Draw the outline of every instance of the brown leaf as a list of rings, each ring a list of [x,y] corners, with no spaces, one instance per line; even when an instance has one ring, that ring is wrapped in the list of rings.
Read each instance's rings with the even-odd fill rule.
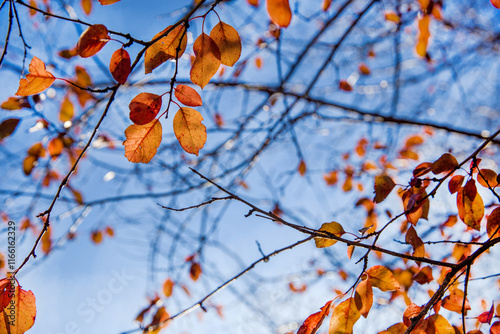
[[[146,125],[130,125],[125,131],[126,140],[122,143],[125,147],[125,155],[129,161],[136,163],[142,162],[143,163],[149,163],[156,153],[157,149],[161,143],[162,137],[162,128],[161,124],[158,120],[154,120]]]
[[[349,92],[353,90],[352,86],[345,80],[340,80],[339,83],[339,88],[344,91]]]
[[[288,27],[291,21],[292,16],[292,12],[289,4],[289,0],[267,0],[267,11],[270,17],[272,22],[279,26],[284,28]]]
[[[190,276],[193,281],[197,281],[200,276],[202,272],[202,270],[200,264],[196,262],[192,262],[190,269]]]
[[[103,239],[103,235],[101,230],[96,230],[91,233],[91,238],[92,242],[96,244],[100,244],[101,243]]]
[[[232,66],[239,60],[241,53],[242,48],[241,43],[240,37],[237,31],[231,26],[221,21],[211,30],[210,35],[212,39],[217,45],[219,49],[220,53],[220,59],[221,63],[228,66]]]
[[[120,48],[113,53],[110,62],[109,68],[112,75],[115,80],[121,84],[125,84],[126,81],[131,71],[131,60],[128,52],[122,48]]]
[[[421,311],[422,309],[422,307],[417,305],[413,303],[411,303],[406,309],[403,315],[403,321],[404,325],[409,326],[410,326],[412,322],[412,318],[416,317]]]
[[[203,119],[202,115],[197,111],[188,107],[184,107],[179,109],[174,117],[173,126],[175,135],[183,149],[188,153],[194,154],[198,156],[200,148],[203,148],[207,138],[206,127],[201,122]]]
[[[318,331],[322,324],[325,317],[329,314],[330,306],[332,301],[328,301],[321,309],[321,311],[315,313],[310,315],[304,322],[299,329],[297,334],[314,334]]]
[[[204,33],[202,33],[196,40],[193,46],[193,49],[196,57],[190,72],[190,78],[193,83],[203,89],[217,71],[221,63],[221,57],[219,49],[216,43],[212,39],[212,38]]]
[[[172,59],[180,58],[183,54],[186,48],[187,42],[187,37],[186,30],[184,25],[179,25],[147,49],[145,53],[145,73],[147,74],[152,72],[156,68],[165,62]],[[168,27],[154,36],[153,40],[159,37],[169,30],[173,26],[168,26]],[[177,48],[180,48],[177,55]]]
[[[411,225],[406,234],[405,241],[410,244],[412,245],[414,251],[413,252],[413,256],[420,257],[424,257],[425,255],[425,250],[424,245],[422,241],[418,236],[416,231],[413,226],[412,227]]]
[[[11,118],[5,120],[0,123],[0,140],[1,140],[10,136],[14,132],[17,127],[20,120],[16,118]]]
[[[375,196],[374,201],[375,203],[379,203],[383,201],[390,193],[395,186],[395,184],[391,178],[389,176],[385,175],[380,175],[375,178],[374,188]]]
[[[129,116],[133,123],[139,125],[144,125],[153,121],[160,110],[162,105],[162,97],[155,94],[142,92],[133,98],[129,105],[130,112]]]
[[[445,153],[437,160],[430,166],[431,171],[436,175],[442,173],[446,172],[447,173],[456,169],[459,165],[455,157],[449,153]]]
[[[175,88],[175,95],[178,100],[183,104],[187,106],[193,107],[202,106],[202,99],[198,93],[192,88],[188,86],[181,84]]]
[[[429,266],[425,266],[427,267],[423,267],[413,278],[413,280],[422,285],[425,284],[432,282],[434,280],[432,272],[432,268]]]
[[[88,27],[82,34],[79,39],[77,46],[77,53],[83,58],[91,57],[100,51],[110,39],[107,28],[101,24],[96,24]]]
[[[297,170],[301,176],[304,176],[305,175],[307,170],[307,166],[304,160],[301,160],[297,169]]]
[[[21,79],[19,85],[18,92],[17,90],[16,95],[23,96],[27,96],[36,94],[40,93],[51,86],[55,79],[55,78],[50,72],[46,71],[45,63],[36,57],[33,57],[30,63],[29,68],[29,73],[27,74],[25,79]]]

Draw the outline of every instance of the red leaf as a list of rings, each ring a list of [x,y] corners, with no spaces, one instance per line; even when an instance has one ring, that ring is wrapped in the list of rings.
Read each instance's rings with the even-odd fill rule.
[[[107,28],[101,24],[96,24],[88,27],[81,35],[77,45],[77,53],[83,58],[91,57],[101,50],[104,46],[110,39]]]
[[[328,301],[321,309],[322,310],[318,312],[311,315],[307,318],[299,329],[297,333],[298,334],[315,334],[319,329],[325,317],[329,314],[330,306],[332,301]]]
[[[486,323],[490,324],[494,315],[494,303],[492,303],[492,305],[489,311],[487,312],[483,312],[483,313],[479,315],[477,319],[482,323]]]
[[[130,118],[135,124],[140,125],[144,125],[153,121],[161,108],[162,102],[161,96],[155,94],[149,93],[143,93],[139,94],[133,98],[129,105],[130,113]]]
[[[114,52],[111,58],[109,68],[112,75],[115,80],[121,84],[125,84],[126,81],[131,71],[131,60],[129,55],[127,51],[121,48]]]
[[[181,84],[175,88],[175,95],[178,100],[183,104],[187,106],[193,107],[202,106],[202,100],[199,94],[192,88],[188,86]]]

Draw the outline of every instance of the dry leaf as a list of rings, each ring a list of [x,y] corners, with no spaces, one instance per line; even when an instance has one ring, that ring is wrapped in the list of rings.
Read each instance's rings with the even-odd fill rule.
[[[122,143],[125,147],[125,155],[129,161],[136,163],[142,162],[143,163],[148,163],[153,158],[157,151],[157,149],[161,143],[162,137],[162,128],[161,124],[158,120],[154,120],[146,125],[130,125],[125,131],[126,140]]]
[[[27,74],[25,79],[21,79],[19,85],[18,92],[17,90],[16,95],[23,96],[27,96],[36,94],[40,93],[51,86],[55,79],[55,78],[50,72],[46,71],[45,63],[36,57],[33,57],[30,63],[29,68],[29,73]]]
[[[202,115],[197,111],[188,107],[183,107],[178,110],[174,118],[173,123],[174,132],[182,148],[188,153],[198,155],[200,149],[203,148],[207,138],[206,127],[201,122],[203,119]]]

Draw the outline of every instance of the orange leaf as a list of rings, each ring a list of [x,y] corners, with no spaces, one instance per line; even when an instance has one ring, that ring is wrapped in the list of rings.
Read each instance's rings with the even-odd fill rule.
[[[395,184],[391,178],[389,176],[385,175],[380,175],[375,178],[374,186],[374,190],[375,196],[374,201],[375,203],[379,203],[383,201],[390,193],[395,186]]]
[[[242,48],[241,43],[240,37],[237,31],[231,26],[221,21],[210,31],[210,36],[217,45],[219,49],[220,53],[220,59],[221,63],[228,66],[232,66],[239,60],[241,53]]]
[[[20,120],[16,118],[11,118],[5,120],[0,123],[0,140],[10,136],[15,130]]]
[[[18,286],[15,286],[14,296],[10,302],[9,306],[3,310],[3,313],[0,317],[0,333],[19,334],[25,333],[27,331],[33,326],[36,316],[36,301],[33,292],[24,290]],[[9,317],[9,314],[14,314],[14,317]]]
[[[395,12],[391,10],[389,10],[385,12],[384,17],[385,15],[385,20],[393,22],[397,24],[401,21],[400,16]]]
[[[341,90],[349,92],[353,90],[352,86],[345,80],[340,80],[339,85],[339,87]]]
[[[400,286],[399,282],[396,279],[391,271],[385,267],[380,265],[372,267],[365,272],[369,275],[369,279],[373,286],[378,288],[383,291],[394,291],[399,290]]]
[[[460,175],[454,175],[450,180],[448,186],[450,193],[453,194],[457,192],[461,187],[464,179],[464,176]]]
[[[435,334],[445,334],[456,333],[453,327],[449,323],[443,316],[438,314],[434,314],[428,318],[433,324],[433,331],[431,331]]]
[[[367,279],[368,280],[362,280],[356,287],[356,293],[355,298],[359,298],[359,302],[362,306],[359,309],[360,314],[364,317],[367,318],[369,312],[372,306],[373,302],[373,291],[371,282]]]
[[[88,15],[91,13],[92,7],[92,1],[90,0],[81,0],[81,6],[85,14]]]
[[[105,229],[106,234],[110,237],[113,237],[114,235],[114,231],[112,227],[108,226],[106,226]]]
[[[496,321],[495,324],[494,322],[490,328],[490,334],[500,334],[500,321]],[[498,1],[498,3],[495,7],[499,8],[500,10],[500,1]],[[496,0],[492,0],[494,1]]]
[[[126,81],[131,71],[131,60],[128,52],[122,48],[120,48],[113,53],[110,62],[109,68],[112,75],[115,80],[121,84],[125,84]]]
[[[458,190],[457,195],[457,204],[458,212],[459,216],[464,223],[470,227],[476,230],[480,231],[480,224],[482,219],[484,215],[484,205],[481,196],[477,193],[472,201],[468,195],[467,197],[466,187],[463,187]]]
[[[432,164],[428,162],[425,162],[420,164],[414,169],[413,174],[415,177],[419,177],[424,175],[430,172],[430,167]]]
[[[499,9],[500,9],[500,0],[490,0],[491,4],[495,7]],[[498,321],[497,323],[500,325],[500,324]],[[499,325],[498,327],[500,327]]]
[[[463,291],[459,289],[454,289],[451,293],[442,300],[442,307],[450,311],[458,313],[462,313],[462,310],[464,295]],[[465,305],[465,309],[466,311],[471,309],[468,301],[466,298]]]
[[[170,318],[169,314],[166,311],[165,306],[161,306],[157,311],[153,317],[152,322],[148,325],[146,327],[154,326],[159,325],[159,324],[164,322]],[[151,331],[145,329],[143,333],[146,334],[146,333],[151,334],[158,334],[162,328],[166,327],[168,323],[166,323]]]
[[[30,63],[29,68],[29,73],[27,74],[25,79],[21,79],[19,85],[18,90],[15,95],[24,96],[32,95],[40,93],[51,86],[55,79],[55,78],[50,72],[46,71],[45,63],[36,57],[33,57]]]
[[[163,287],[163,291],[166,297],[170,297],[172,294],[173,289],[174,285],[174,282],[170,279],[168,279],[164,282]]]
[[[196,57],[190,72],[190,78],[193,83],[199,86],[203,89],[217,71],[221,63],[221,55],[218,46],[212,39],[212,38],[204,33],[202,33],[196,40],[193,46],[193,49]]]
[[[365,75],[369,75],[371,74],[371,70],[370,69],[365,63],[362,63],[360,64],[358,69],[361,74]]]
[[[29,102],[26,98],[9,97],[8,100],[3,102],[0,106],[0,108],[7,110],[18,110],[24,108],[31,108],[31,106]]]
[[[248,4],[249,4],[254,7],[258,7],[259,5],[259,0],[247,0]]]
[[[174,118],[173,123],[174,132],[182,148],[188,153],[194,154],[198,156],[199,151],[204,145],[207,138],[206,127],[201,122],[203,119],[202,115],[197,111],[188,107],[183,107],[178,110]]]
[[[191,264],[190,271],[190,276],[193,281],[197,281],[200,276],[202,272],[202,270],[200,264],[196,262],[194,262]]]
[[[133,98],[129,105],[130,112],[129,116],[133,123],[139,125],[144,125],[153,121],[161,108],[162,102],[162,97],[158,95],[144,92],[139,94]]]
[[[74,115],[74,107],[72,102],[70,101],[68,96],[66,95],[63,100],[61,104],[59,115],[59,118],[63,123],[72,119]]]
[[[152,72],[156,68],[168,60],[173,59],[180,58],[186,49],[187,41],[187,36],[184,25],[179,25],[147,49],[145,53],[145,73],[147,74]],[[159,37],[169,30],[173,26],[168,26],[168,27],[154,36],[153,40]],[[178,55],[177,52],[178,46],[180,48]]]
[[[410,326],[412,322],[412,318],[416,317],[421,311],[422,309],[422,307],[417,305],[413,303],[411,303],[406,309],[403,315],[403,321],[404,325],[409,326]]]
[[[487,223],[486,227],[487,233],[490,238],[494,238],[500,236],[500,207],[496,207],[490,214],[487,219]]]
[[[91,238],[92,242],[96,244],[100,244],[102,242],[103,236],[102,231],[98,230],[91,232]]]
[[[429,266],[425,266],[427,267],[423,267],[413,278],[413,280],[417,282],[419,284],[426,284],[431,282],[434,280],[432,272],[432,268]]]
[[[288,27],[291,21],[292,15],[291,9],[289,4],[289,0],[267,0],[267,11],[271,19],[271,21],[280,27],[284,27],[284,28]]]
[[[487,188],[489,187],[493,188],[497,186],[498,182],[497,181],[497,176],[496,172],[490,169],[480,169],[478,174],[477,177],[477,181],[483,186]]]
[[[323,178],[328,186],[332,186],[336,184],[338,180],[338,172],[336,171],[331,171],[328,173],[323,175]]]
[[[360,317],[360,313],[356,305],[354,298],[349,298],[340,304],[333,310],[329,328],[329,333],[338,334],[353,334],[353,327],[355,323]]]
[[[306,164],[304,160],[301,160],[297,169],[300,175],[303,176],[304,176],[307,170],[307,168]]]
[[[122,143],[125,147],[125,155],[129,161],[136,163],[142,162],[143,163],[148,163],[154,157],[162,139],[162,128],[161,124],[158,120],[154,120],[146,125],[130,125],[125,131],[126,140]]]
[[[315,334],[319,329],[325,317],[329,314],[330,306],[332,301],[328,301],[321,309],[321,311],[315,313],[310,315],[304,322],[298,330],[297,334]]]
[[[431,170],[434,174],[438,174],[446,172],[449,172],[456,169],[459,165],[455,157],[449,153],[445,153],[437,160],[430,166]]]
[[[407,326],[403,323],[398,323],[391,326],[386,330],[378,333],[379,334],[403,334],[406,332]]]
[[[410,244],[411,244],[414,250],[413,252],[413,256],[420,257],[424,257],[425,255],[425,250],[424,245],[422,241],[418,236],[416,231],[413,226],[410,226],[410,227],[407,232],[405,237],[405,241]]]
[[[51,157],[55,158],[61,154],[64,147],[64,144],[61,138],[57,137],[49,141],[47,148],[48,151]]]
[[[83,58],[91,57],[92,56],[99,52],[110,39],[107,28],[101,24],[96,24],[88,27],[82,34],[79,39],[77,46],[77,53]]]
[[[341,237],[345,232],[342,227],[339,223],[332,221],[334,222],[326,223],[322,224],[321,228],[318,230],[328,232],[336,236]],[[314,238],[317,249],[318,248],[322,248],[329,247],[336,243],[337,241],[338,240],[316,237]]]
[[[202,100],[199,94],[192,88],[188,86],[181,84],[175,88],[175,95],[178,100],[183,104],[187,106],[194,107],[201,106],[202,104]]]
[[[333,0],[323,0],[322,5],[322,10],[325,12],[329,10],[327,9],[329,9],[331,5]]]
[[[52,249],[52,248],[51,227],[49,226],[45,233],[43,235],[41,239],[41,246],[42,252],[46,255],[48,255]]]
[[[121,0],[100,0],[98,1],[102,4],[100,5],[110,5],[120,1]]]

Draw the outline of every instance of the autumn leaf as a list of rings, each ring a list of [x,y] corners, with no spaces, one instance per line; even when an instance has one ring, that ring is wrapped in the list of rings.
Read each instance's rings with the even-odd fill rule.
[[[54,158],[58,157],[61,154],[64,147],[64,144],[61,138],[57,137],[56,137],[49,141],[49,142],[47,146],[47,149],[51,157]]]
[[[240,37],[237,31],[231,26],[221,21],[211,30],[210,35],[212,39],[217,45],[219,49],[220,53],[220,57],[221,63],[228,66],[232,66],[239,60],[241,53],[242,48],[241,43]]]
[[[248,4],[254,7],[258,7],[259,5],[259,0],[247,0]]]
[[[500,0],[490,0],[491,4],[495,7],[499,9],[500,9]]]
[[[202,115],[197,111],[188,107],[184,107],[179,109],[174,117],[173,126],[175,135],[183,149],[188,153],[194,154],[198,156],[200,148],[203,148],[207,138],[206,127],[201,122],[203,119]]]
[[[455,289],[451,291],[450,295],[449,295],[444,298],[443,298],[441,306],[446,309],[450,311],[462,314],[462,309],[464,297],[464,292],[459,289]],[[466,298],[465,303],[465,311],[466,311],[471,309],[468,301]]]
[[[449,172],[456,169],[459,165],[455,157],[449,153],[445,153],[437,160],[432,164],[430,168],[433,173],[437,175],[438,174],[446,172]]]
[[[370,282],[373,286],[378,288],[383,291],[395,291],[400,289],[400,285],[399,283],[390,270],[385,267],[380,265],[376,265],[368,269],[366,272],[368,274]]]
[[[187,42],[187,37],[186,30],[184,25],[179,25],[163,37],[148,48],[145,53],[145,73],[147,74],[152,72],[156,68],[165,62],[172,59],[180,58],[183,54],[186,48]],[[158,38],[171,28],[173,26],[168,26],[168,27],[154,36],[153,40]],[[177,55],[177,48],[180,48]]]
[[[406,242],[412,245],[414,251],[413,252],[413,256],[420,257],[424,257],[425,255],[425,250],[424,245],[420,237],[418,236],[416,231],[413,226],[412,227],[411,225],[406,234],[405,239]]]
[[[297,169],[297,170],[301,176],[304,176],[305,175],[307,170],[307,166],[304,160],[301,160]]]
[[[354,325],[359,318],[360,314],[356,305],[354,298],[348,298],[347,300],[341,303],[333,310],[329,328],[329,334],[352,334]]]
[[[27,331],[33,326],[36,316],[36,301],[33,292],[25,290],[16,285],[14,295],[8,307],[3,310],[3,313],[0,317],[0,333],[19,334],[25,333]],[[10,317],[8,316],[13,313],[16,317]],[[8,310],[12,307],[12,310]]]
[[[110,5],[120,1],[122,0],[100,0],[98,1],[102,4],[100,5]]]
[[[449,323],[442,315],[438,314],[434,314],[427,319],[433,323],[433,333],[436,334],[454,334],[456,333],[453,327]]]
[[[192,262],[190,269],[190,276],[193,281],[197,281],[199,278],[202,272],[201,266],[200,264],[196,262]]]
[[[217,71],[221,63],[221,55],[218,46],[212,39],[212,38],[204,33],[202,33],[196,40],[193,46],[193,49],[196,57],[190,72],[190,78],[193,83],[203,89]]]
[[[153,121],[160,110],[162,105],[162,97],[158,95],[144,92],[139,94],[133,98],[129,105],[130,112],[129,116],[133,123],[139,125],[144,125]]]
[[[385,175],[380,175],[375,178],[374,188],[375,196],[374,201],[375,203],[379,203],[383,201],[390,193],[395,186],[395,184],[391,178],[389,176]]]
[[[373,292],[372,285],[369,279],[360,281],[356,287],[356,291],[355,298],[358,299],[357,304],[361,304],[361,308],[359,308],[360,314],[365,318],[367,318],[369,312],[372,306],[373,302]]]
[[[36,57],[33,57],[30,63],[29,68],[29,73],[27,74],[25,79],[21,79],[19,85],[18,92],[17,90],[16,95],[23,96],[27,96],[36,94],[40,93],[51,86],[55,79],[55,78],[50,72],[46,71],[45,63]]]
[[[31,108],[31,106],[27,98],[22,97],[22,98],[13,97],[9,97],[8,100],[4,101],[0,106],[0,108],[7,110],[18,110],[24,108]]]
[[[423,267],[413,278],[413,280],[419,284],[423,285],[431,282],[434,280],[432,272],[432,268],[429,266],[425,266],[427,267]]]
[[[20,120],[16,118],[12,118],[4,120],[0,124],[0,140],[10,136],[13,133],[17,127]]]
[[[366,75],[370,75],[371,73],[371,71],[369,67],[364,63],[363,63],[359,65],[358,69],[361,74]]]
[[[92,1],[90,0],[81,0],[81,5],[82,9],[86,15],[89,15],[91,13],[92,9]]]
[[[126,140],[122,143],[125,147],[125,156],[130,161],[136,163],[142,162],[143,163],[149,163],[156,153],[162,139],[162,130],[161,123],[157,120],[153,120],[152,122],[142,125],[130,125],[125,131]]]
[[[336,184],[338,180],[338,172],[336,171],[331,171],[328,173],[323,175],[323,178],[328,186],[332,186]]]
[[[457,192],[461,187],[464,180],[464,176],[462,175],[454,175],[450,180],[448,184],[448,186],[450,194],[453,194]]]
[[[103,238],[103,236],[102,231],[98,230],[91,232],[91,239],[94,244],[100,244],[102,242]]]
[[[465,224],[474,229],[479,231],[481,221],[484,215],[484,205],[481,197],[478,192],[472,201],[466,192],[466,188],[463,187],[458,190],[457,195],[457,203],[458,213],[460,218]]]
[[[490,238],[500,237],[500,207],[496,207],[490,214],[487,219],[487,223],[486,228],[489,239]]]
[[[96,24],[88,27],[81,35],[78,42],[77,47],[77,53],[83,58],[91,57],[100,51],[110,39],[107,28],[101,24]]]
[[[391,10],[389,10],[384,13],[385,20],[396,23],[396,24],[400,23],[400,16],[395,12]]]
[[[121,84],[125,84],[126,81],[131,71],[131,60],[128,52],[122,48],[120,48],[113,53],[111,57],[110,62],[109,68],[112,75],[115,80]]]
[[[386,330],[378,333],[379,334],[403,334],[406,332],[407,326],[403,323],[398,323],[391,326]]]
[[[482,323],[486,323],[491,324],[492,319],[494,316],[494,303],[492,303],[492,305],[489,311],[481,313],[478,317],[478,321]]]
[[[63,100],[61,104],[59,115],[59,119],[64,123],[64,122],[69,121],[74,117],[74,108],[73,104],[69,99],[68,95],[66,95]]]
[[[166,279],[163,285],[163,291],[166,297],[170,297],[172,294],[173,288],[175,284],[174,283],[171,279]]]
[[[487,188],[492,187],[490,188],[494,188],[498,185],[497,178],[497,173],[494,171],[490,169],[480,169],[477,175],[477,180],[483,187]]]
[[[292,16],[292,12],[289,4],[289,0],[267,0],[267,11],[271,19],[271,21],[280,27],[284,28],[288,27],[291,21]]]
[[[49,226],[46,231],[43,235],[41,239],[41,246],[42,252],[46,255],[47,255],[51,252],[52,248],[52,238],[51,236],[52,228]]]
[[[334,222],[326,223],[322,224],[321,228],[318,230],[328,232],[336,236],[341,237],[345,232],[342,227],[339,223],[332,221]],[[338,241],[337,240],[318,237],[314,238],[317,249],[318,248],[322,248],[329,247],[336,243]]]
[[[170,317],[166,310],[164,306],[161,306],[157,311],[153,317],[153,318],[150,324],[146,326],[143,332],[145,334],[158,334],[161,330],[163,328],[169,323],[166,323],[151,331],[147,329],[148,327],[155,326],[159,325],[159,324],[164,322],[170,318]]]
[[[315,313],[310,315],[304,322],[298,330],[297,334],[314,334],[318,331],[322,324],[325,317],[329,314],[330,306],[332,301],[328,301],[322,308],[321,306],[321,311]]]
[[[345,80],[340,80],[339,83],[339,88],[344,91],[349,92],[353,90],[352,86]]]
[[[490,328],[490,334],[500,334],[500,321],[495,321]],[[500,8],[500,1],[498,1],[497,8]],[[496,0],[492,0],[494,1]]]
[[[183,104],[187,106],[193,107],[202,106],[202,99],[198,93],[192,88],[186,85],[180,84],[175,88],[175,92],[174,93],[176,98]]]

